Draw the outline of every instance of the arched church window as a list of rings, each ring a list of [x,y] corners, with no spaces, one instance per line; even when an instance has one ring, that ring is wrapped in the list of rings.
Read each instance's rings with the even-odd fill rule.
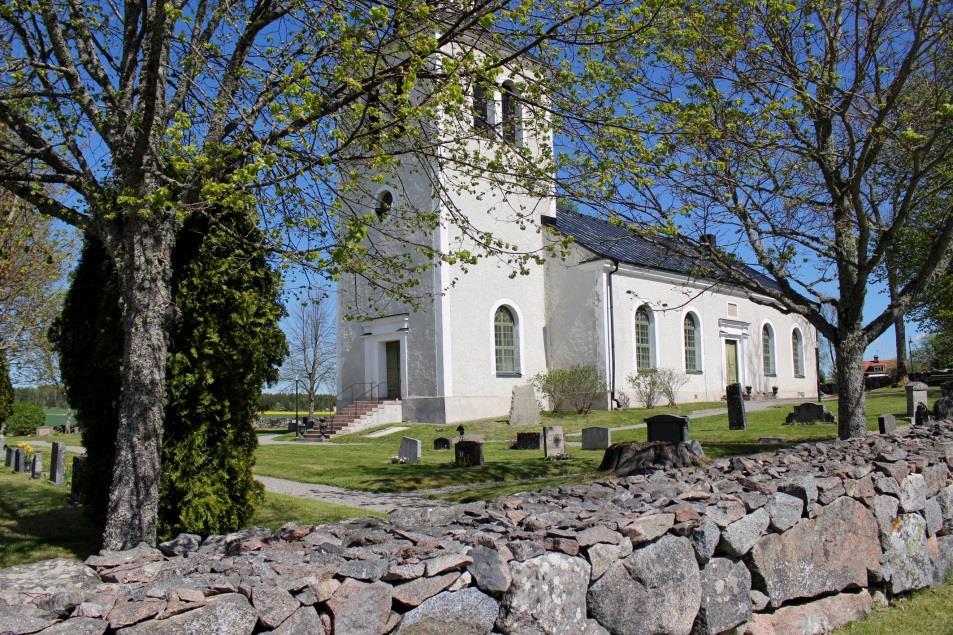
[[[772,328],[769,324],[765,324],[762,329],[762,349],[763,371],[766,376],[772,376],[776,375],[775,349],[775,341],[774,332]]]
[[[492,95],[487,89],[487,85],[485,80],[479,78],[474,81],[472,89],[473,93],[473,101],[472,105],[473,123],[474,130],[479,134],[485,136],[489,133],[491,126],[488,114]]]
[[[379,196],[375,212],[378,219],[383,220],[388,214],[392,208],[393,204],[393,196],[391,192],[386,190]]]
[[[685,368],[686,372],[701,372],[699,325],[697,317],[692,313],[686,313],[683,323],[684,353],[685,357]]]
[[[796,377],[805,377],[804,364],[803,337],[799,329],[796,327],[792,333],[792,343],[794,366],[794,373]]]
[[[635,314],[635,333],[636,371],[642,371],[655,368],[654,355],[654,320],[651,312],[647,306],[641,305],[637,310]]]
[[[498,376],[518,376],[520,372],[519,347],[517,324],[513,311],[508,306],[501,306],[496,311],[494,318],[495,357],[496,365],[496,372]]]
[[[518,143],[521,135],[522,115],[522,109],[519,100],[518,91],[515,84],[511,81],[507,81],[503,83],[501,92],[502,102],[502,134],[503,140],[509,143]]]

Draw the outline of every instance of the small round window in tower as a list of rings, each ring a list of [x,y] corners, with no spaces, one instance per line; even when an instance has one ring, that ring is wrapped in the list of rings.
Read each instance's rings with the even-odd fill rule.
[[[385,191],[380,195],[375,212],[379,220],[383,220],[389,213],[393,204],[393,196],[389,191]]]

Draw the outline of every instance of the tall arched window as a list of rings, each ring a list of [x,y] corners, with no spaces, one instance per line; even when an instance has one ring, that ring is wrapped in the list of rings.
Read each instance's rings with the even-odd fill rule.
[[[513,311],[509,307],[501,306],[496,311],[494,319],[494,329],[496,372],[498,376],[518,376],[520,372],[519,347],[517,324]]]
[[[762,329],[762,347],[763,371],[766,376],[772,376],[776,375],[774,332],[772,328],[769,324],[765,324]]]
[[[701,372],[700,345],[698,318],[692,313],[685,314],[683,325],[684,351],[685,359],[685,368],[686,372]]]
[[[481,79],[477,79],[473,84],[473,102],[472,106],[473,120],[473,127],[478,133],[485,136],[490,129],[490,121],[488,116],[488,112],[490,101],[485,81]]]
[[[393,196],[390,192],[385,190],[379,197],[375,211],[378,219],[383,220],[391,210],[393,203]]]
[[[635,315],[635,335],[636,369],[638,372],[655,368],[653,351],[654,343],[654,321],[650,311],[647,306],[643,305],[638,308]]]
[[[517,89],[515,85],[512,81],[507,81],[503,83],[501,91],[502,103],[502,136],[504,141],[511,143],[517,143],[519,140],[522,115],[522,110],[519,102]]]
[[[794,373],[796,377],[804,377],[804,364],[803,341],[802,333],[796,327],[792,333],[792,343],[794,366]]]

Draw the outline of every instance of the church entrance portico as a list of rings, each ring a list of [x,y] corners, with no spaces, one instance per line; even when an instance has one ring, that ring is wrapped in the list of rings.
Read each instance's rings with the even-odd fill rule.
[[[406,397],[408,372],[408,362],[407,347],[409,328],[409,314],[399,314],[362,322],[362,334],[364,353],[364,384],[368,387],[367,392],[377,399],[398,400]]]
[[[740,383],[744,386],[748,382],[751,375],[745,361],[748,356],[748,350],[750,339],[749,335],[750,323],[738,320],[721,318],[719,322],[719,331],[721,339],[723,352],[722,359],[722,387],[735,383]]]

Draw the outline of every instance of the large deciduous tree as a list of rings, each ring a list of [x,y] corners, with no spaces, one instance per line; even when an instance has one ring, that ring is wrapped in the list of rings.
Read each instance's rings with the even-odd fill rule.
[[[47,215],[71,224],[101,245],[115,269],[123,338],[114,472],[104,533],[106,548],[118,549],[155,541],[158,515],[167,354],[174,313],[171,290],[172,255],[176,237],[188,216],[204,215],[215,224],[217,205],[259,204],[268,238],[279,251],[293,243],[295,260],[333,274],[345,270],[387,282],[396,293],[413,285],[415,258],[383,258],[369,267],[374,254],[361,247],[370,221],[338,191],[351,175],[372,166],[379,174],[413,154],[423,158],[423,165],[454,158],[467,167],[490,166],[499,180],[529,182],[544,162],[512,152],[513,169],[497,155],[483,159],[465,151],[443,154],[446,137],[433,135],[433,122],[471,119],[462,88],[470,76],[495,69],[548,35],[513,21],[516,44],[486,57],[474,54],[485,27],[507,4],[482,0],[448,11],[432,3],[280,0],[155,0],[127,1],[20,0],[0,6],[0,122],[6,134],[0,141],[0,185]],[[507,247],[482,234],[477,243],[489,251],[507,252]],[[424,229],[443,221],[423,209],[415,221]],[[449,256],[425,244],[419,246],[426,262]],[[581,4],[557,19],[561,23],[588,9]],[[464,223],[462,214],[447,214],[448,221]],[[470,125],[457,127],[472,137]]]
[[[8,192],[0,190],[0,351],[5,351],[13,373],[22,381],[44,381],[42,353],[47,328],[59,310],[61,303],[60,285],[64,278],[72,248],[64,232],[54,230],[53,220],[38,213],[27,204]]]
[[[591,152],[619,168],[609,185],[611,213],[650,237],[679,236],[688,253],[705,255],[698,275],[729,279],[759,300],[804,316],[835,348],[839,436],[843,438],[866,434],[862,357],[867,345],[894,323],[950,260],[953,214],[947,205],[919,247],[922,257],[880,314],[864,317],[871,282],[891,250],[903,250],[903,231],[933,194],[953,186],[953,144],[947,132],[953,124],[953,106],[944,91],[919,79],[934,76],[953,15],[951,3],[940,0],[864,2],[849,0],[781,3],[729,0],[720,3],[688,2],[647,50],[619,50],[614,78],[625,86],[627,109],[602,131]],[[749,262],[764,275],[749,275],[739,262]],[[835,319],[826,316],[824,306],[834,307]]]
[[[279,301],[280,277],[266,261],[254,217],[246,210],[232,213],[218,212],[214,226],[202,215],[190,217],[179,232],[173,252],[171,292],[177,313],[170,335],[162,450],[164,464],[160,484],[158,533],[161,537],[183,532],[206,534],[231,532],[246,526],[262,493],[252,473],[257,442],[253,428],[262,383],[278,380],[276,368],[287,351],[278,321],[285,312]],[[102,528],[108,519],[109,484],[113,481],[121,386],[119,368],[122,346],[117,275],[103,247],[91,239],[85,246],[62,315],[52,332],[61,356],[65,385],[82,431],[88,459],[80,489],[88,514]]]
[[[300,298],[298,307],[291,312],[287,335],[290,352],[282,373],[304,389],[307,400],[309,418],[314,416],[316,399],[322,390],[334,385],[336,366],[335,316],[327,294],[309,289],[309,293]]]

